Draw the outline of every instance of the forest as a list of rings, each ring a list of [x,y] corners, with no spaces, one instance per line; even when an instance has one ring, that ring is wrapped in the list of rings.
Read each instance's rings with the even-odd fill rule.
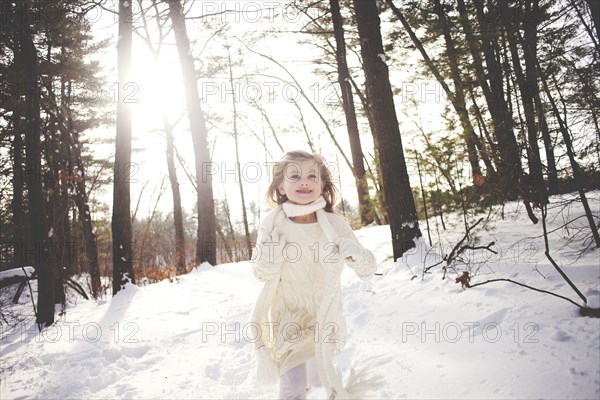
[[[337,209],[356,227],[387,224],[394,261],[415,246],[415,238],[426,237],[432,247],[445,232],[445,214],[458,211],[463,217],[466,236],[475,226],[474,215],[514,200],[523,205],[530,224],[544,224],[550,196],[572,192],[585,211],[585,224],[578,233],[589,252],[600,249],[600,211],[588,202],[589,192],[600,188],[600,4],[594,0],[315,0],[223,2],[180,0],[15,0],[2,3],[0,141],[0,272],[32,265],[37,282],[36,321],[40,327],[53,324],[68,289],[95,300],[116,294],[128,283],[143,285],[186,274],[202,262],[215,265],[248,260],[262,214],[270,166],[286,151],[300,148],[325,155],[337,177],[342,199]]]

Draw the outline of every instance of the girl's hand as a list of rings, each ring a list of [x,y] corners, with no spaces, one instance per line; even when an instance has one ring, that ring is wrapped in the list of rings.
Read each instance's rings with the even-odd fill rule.
[[[280,264],[284,261],[283,250],[286,243],[285,238],[281,235],[279,235],[277,228],[274,228],[271,234],[265,238],[262,247],[262,255],[268,262],[276,264]]]
[[[265,282],[275,279],[279,276],[280,270],[284,260],[283,250],[286,243],[284,237],[278,234],[277,229],[274,229],[272,233],[267,235],[257,243],[253,251],[250,261],[252,263],[254,276],[259,280]]]
[[[353,262],[360,262],[362,258],[363,254],[363,249],[362,245],[355,240],[350,239],[346,238],[339,238],[336,243],[338,247],[340,256]]]

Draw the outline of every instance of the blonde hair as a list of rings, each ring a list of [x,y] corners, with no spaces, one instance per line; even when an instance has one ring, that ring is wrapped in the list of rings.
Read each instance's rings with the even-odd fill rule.
[[[320,178],[323,183],[322,195],[326,202],[325,211],[333,213],[333,208],[337,200],[337,189],[332,180],[331,174],[327,166],[326,160],[320,154],[312,153],[312,154],[302,150],[287,151],[280,160],[273,166],[272,173],[272,181],[267,191],[266,196],[267,203],[273,206],[279,205],[285,203],[288,199],[286,195],[280,193],[279,188],[284,179],[284,173],[287,167],[295,162],[306,161],[313,161],[319,166]]]

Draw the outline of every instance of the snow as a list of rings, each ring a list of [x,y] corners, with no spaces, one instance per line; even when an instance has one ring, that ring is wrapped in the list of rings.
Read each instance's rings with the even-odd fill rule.
[[[361,282],[348,267],[342,275],[343,301],[350,335],[344,351],[336,361],[346,377],[351,367],[365,367],[383,377],[385,383],[373,393],[373,398],[385,399],[412,398],[510,399],[517,398],[600,398],[600,319],[579,316],[577,308],[569,302],[506,282],[493,283],[466,289],[453,282],[462,267],[442,281],[441,265],[423,274],[425,268],[439,261],[465,233],[461,215],[447,215],[448,231],[440,231],[438,243],[431,248],[421,237],[417,248],[396,262],[392,261],[388,226],[370,226],[356,232],[362,243],[377,255],[380,274],[369,282]],[[202,264],[187,275],[142,287],[129,284],[114,297],[91,302],[70,297],[71,304],[55,325],[38,334],[32,315],[10,330],[3,324],[1,334],[0,399],[31,398],[145,398],[204,398],[219,399],[242,398],[276,398],[277,387],[256,385],[252,379],[252,339],[247,321],[262,284],[255,280],[247,262],[218,265]],[[504,208],[504,217],[473,231],[482,245],[494,241],[496,254],[477,250],[466,256],[473,263],[471,284],[494,278],[508,278],[569,297],[578,303],[583,303],[545,258],[542,228],[529,222],[522,206],[512,202]],[[599,249],[587,249],[587,239],[572,240],[577,222],[586,227],[579,202],[561,208],[556,197],[549,208],[550,249],[553,257],[588,299],[588,305],[598,306],[600,295],[600,272]],[[592,209],[599,214],[599,192],[589,193]],[[26,290],[18,306],[25,310],[32,305]],[[323,389],[310,390],[309,399],[324,398]],[[567,221],[575,219],[568,229],[560,227]],[[480,217],[471,215],[468,222],[473,223]],[[4,288],[2,298],[11,297]]]
[[[26,276],[29,277],[33,274],[35,270],[32,266],[24,266],[26,267],[21,267],[10,269],[11,270],[0,271],[0,281],[3,280],[14,277],[22,277]]]

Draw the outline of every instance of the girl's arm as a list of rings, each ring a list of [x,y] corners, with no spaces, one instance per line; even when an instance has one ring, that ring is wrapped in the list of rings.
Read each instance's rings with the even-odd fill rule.
[[[271,234],[265,234],[263,230],[259,229],[256,245],[253,249],[250,261],[254,275],[259,281],[264,282],[277,278],[284,260],[282,251],[285,244],[284,238],[277,233],[276,227]]]
[[[359,278],[363,280],[368,280],[375,274],[377,267],[376,259],[373,253],[360,244],[353,230],[343,217],[335,215],[333,219],[332,224],[336,230],[340,238],[337,243],[341,255],[345,257],[346,264],[354,270]]]
[[[377,265],[374,254],[360,244],[355,236],[353,238],[346,238],[344,237],[340,239],[340,254],[345,255],[344,253],[343,247],[351,247],[350,253],[345,253],[350,255],[349,257],[345,257],[346,264],[353,269],[359,278],[363,280],[368,280],[376,273]]]

